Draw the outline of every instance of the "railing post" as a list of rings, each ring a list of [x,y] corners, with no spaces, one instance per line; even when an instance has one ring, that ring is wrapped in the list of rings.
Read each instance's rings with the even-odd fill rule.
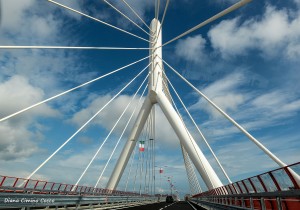
[[[265,201],[264,203],[264,198],[261,198],[260,201],[262,210],[266,210]]]
[[[236,192],[233,194],[238,194],[238,192],[236,188],[233,184],[233,183],[229,185],[232,186],[232,189]]]
[[[258,179],[262,185],[265,191],[265,192],[269,192],[268,191],[263,181],[260,176],[261,175],[257,176]]]
[[[238,182],[236,182],[236,184],[238,187],[240,191],[239,195],[240,194],[243,194],[243,192]]]
[[[28,178],[23,188],[26,188],[30,180]]]
[[[67,183],[65,187],[63,190],[64,191],[66,191],[66,189],[68,185]]]
[[[250,197],[250,208],[253,209],[254,209],[253,197]]]
[[[78,185],[73,186],[75,187],[74,192],[77,193]]]
[[[35,190],[39,182],[39,180],[37,180],[36,184],[35,184],[34,188]]]
[[[246,190],[247,193],[251,193],[250,192],[247,186],[244,182],[244,180],[241,181],[241,182]]]
[[[86,193],[87,187],[85,187],[84,193]]]
[[[17,183],[19,179],[20,178],[16,178],[16,179],[12,187],[16,187],[15,186]]]
[[[44,186],[43,186],[42,190],[45,190],[45,188],[48,182],[45,182]]]
[[[76,186],[74,185],[75,184],[71,185],[71,187],[68,191],[68,192],[72,192],[74,187]]]
[[[228,194],[227,190],[225,186],[220,187],[222,188],[223,195],[227,195]]]
[[[82,190],[83,186],[80,186],[79,194],[81,195]]]
[[[276,187],[278,191],[281,191],[282,190],[279,184],[272,173],[272,172],[267,173],[269,174]]]
[[[228,187],[230,194],[234,194],[230,186],[229,185],[225,186],[227,187],[226,190]]]
[[[7,177],[6,176],[2,176],[2,180],[0,184],[0,188],[2,186],[4,182]]]
[[[278,210],[282,210],[282,207],[281,198],[279,197],[276,198],[277,204],[277,208]]]
[[[60,184],[57,190],[59,191],[61,187],[62,184]]]
[[[257,193],[257,190],[251,179],[252,178],[248,178],[248,180],[250,183],[255,193]]]
[[[56,183],[53,183],[50,190],[52,191],[55,184]]]
[[[244,197],[241,197],[241,205],[244,209],[245,205]]]

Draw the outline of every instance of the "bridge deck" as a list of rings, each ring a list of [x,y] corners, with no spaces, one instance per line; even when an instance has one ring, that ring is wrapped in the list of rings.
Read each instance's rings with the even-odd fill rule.
[[[129,210],[193,210],[197,209],[201,210],[205,210],[206,209],[196,206],[194,206],[194,208],[187,202],[183,201],[179,201],[181,202],[167,203],[165,202],[152,204],[141,206],[134,207],[130,208],[126,208]]]

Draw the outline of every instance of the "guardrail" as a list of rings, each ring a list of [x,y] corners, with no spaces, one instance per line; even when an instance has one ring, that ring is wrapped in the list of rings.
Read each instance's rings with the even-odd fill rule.
[[[51,182],[41,180],[27,179],[8,176],[0,176],[0,208],[23,207],[47,207],[70,206],[93,205],[104,207],[108,205],[112,207],[117,206],[122,206],[143,205],[149,203],[157,202],[165,200],[165,195],[152,195],[128,192],[83,186],[61,183]]]
[[[0,176],[0,192],[7,193],[21,193],[44,194],[54,194],[77,195],[120,195],[137,196],[141,196],[146,197],[151,195],[145,194],[141,194],[132,192],[128,192],[98,188],[68,184],[52,182],[44,181],[40,180],[28,179],[14,177],[8,176]]]
[[[8,209],[6,208],[35,207],[45,207],[52,208],[63,207],[67,209],[74,207],[77,209],[84,206],[105,208],[109,207],[113,208],[117,206],[124,206],[143,205],[151,203],[158,202],[158,199],[154,197],[128,196],[114,196],[110,195],[94,196],[69,195],[37,194],[28,194],[6,193],[0,193],[0,209],[3,208]]]
[[[300,174],[300,162],[294,164],[281,168],[276,169],[256,176],[252,177],[205,192],[193,196],[193,201],[198,202],[208,202],[218,204],[254,209],[300,209],[300,185],[294,177],[296,173]]]

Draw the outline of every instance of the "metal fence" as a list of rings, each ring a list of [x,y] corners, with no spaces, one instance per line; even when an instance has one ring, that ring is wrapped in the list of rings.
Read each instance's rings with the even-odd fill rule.
[[[300,185],[298,180],[300,172],[300,162],[281,168],[277,169],[252,177],[224,186],[205,192],[193,196],[192,200],[196,202],[214,203],[229,206],[234,206],[252,209],[289,209],[293,210],[300,209]]]
[[[44,181],[40,180],[28,179],[14,177],[6,176],[0,176],[0,192],[9,193],[22,193],[45,194],[54,194],[77,195],[118,195],[137,196],[141,196],[145,197],[150,195],[123,191],[113,190],[83,186],[68,184],[52,182]]]
[[[0,208],[23,207],[43,207],[72,206],[89,205],[112,206],[121,205],[125,206],[138,205],[142,205],[148,203],[158,202],[164,200],[164,197],[160,195],[152,195],[128,192],[83,186],[52,182],[31,179],[27,179],[8,176],[0,176]]]
[[[7,193],[0,193],[0,208],[8,208],[12,207],[16,208],[25,207],[49,207],[47,208],[56,207],[63,207],[67,208],[77,206],[75,207],[82,206],[93,206],[97,205],[102,207],[107,206],[113,207],[122,205],[125,206],[130,206],[134,204],[137,205],[142,205],[150,203],[158,202],[158,198],[154,197],[130,196],[115,196],[111,195],[93,196],[71,195],[63,195],[57,194],[59,195],[47,194],[48,195],[42,194],[29,194]]]

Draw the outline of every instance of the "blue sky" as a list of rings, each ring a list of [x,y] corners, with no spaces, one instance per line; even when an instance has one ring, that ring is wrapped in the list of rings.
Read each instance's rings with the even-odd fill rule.
[[[300,87],[299,61],[300,51],[300,0],[276,1],[255,1],[163,48],[163,58],[215,102],[287,164],[299,161]],[[104,79],[87,86],[11,119],[0,123],[0,174],[26,177],[44,160],[132,78],[148,64],[147,60]],[[147,56],[149,50],[128,51],[39,50],[6,50],[0,49],[0,116],[4,117],[25,107]],[[121,47],[148,47],[148,43],[45,1],[29,0],[3,0],[1,6],[0,45],[98,46]],[[251,142],[166,67],[166,73],[178,91],[224,166],[229,175],[234,181],[278,167]],[[106,109],[85,129],[36,174],[35,178],[72,183],[76,181],[144,78],[145,73]],[[171,1],[163,26],[163,42],[168,41],[236,2],[232,0],[200,1],[193,0]],[[183,193],[188,192],[186,176],[177,138],[157,106],[156,113],[157,165],[167,165],[165,176],[172,175],[178,189]],[[59,2],[148,39],[148,35],[122,17],[101,1],[74,1],[60,0]],[[107,143],[81,183],[94,185],[103,167],[134,107],[131,106]],[[154,15],[154,1],[127,0],[149,25]],[[185,120],[186,124],[224,183],[227,183],[181,106],[179,106]],[[130,17],[146,30],[147,29],[128,9],[120,0],[109,1]],[[116,160],[115,155],[100,185],[104,186]],[[119,153],[126,139],[124,137],[115,153]],[[160,21],[162,17],[165,1],[161,1]],[[120,189],[124,188],[124,179],[120,184]]]

